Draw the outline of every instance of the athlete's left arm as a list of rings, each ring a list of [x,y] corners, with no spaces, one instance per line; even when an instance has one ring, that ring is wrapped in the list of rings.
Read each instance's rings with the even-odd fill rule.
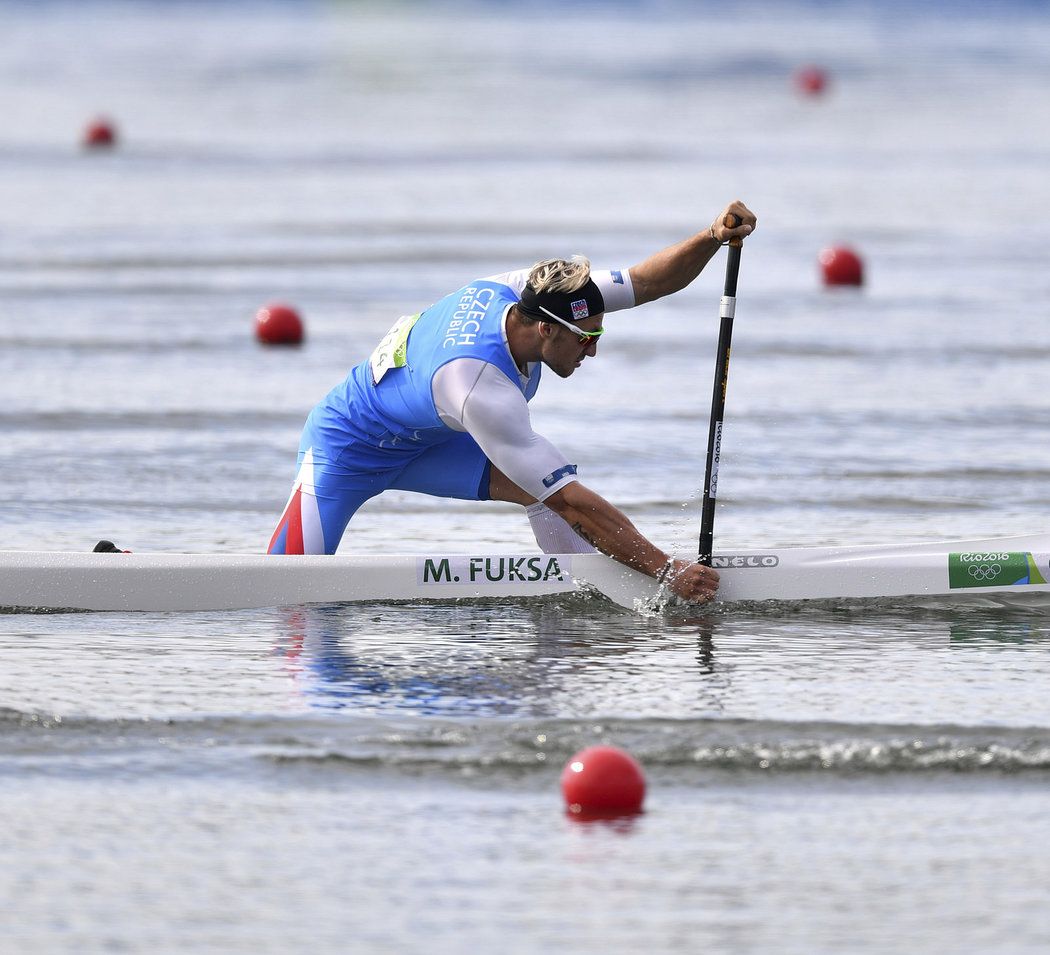
[[[734,201],[727,206],[710,227],[685,240],[655,253],[640,263],[631,267],[629,272],[634,291],[635,305],[640,305],[679,291],[689,285],[700,273],[725,241],[751,234],[758,223],[755,216],[741,201]],[[724,220],[729,214],[740,220],[740,224],[733,228],[725,227]]]
[[[576,469],[553,444],[533,430],[526,400],[521,390],[495,365],[473,358],[462,358],[448,362],[434,376],[432,386],[436,406],[443,422],[457,430],[465,430],[472,436],[493,466],[534,501],[542,501],[566,482],[573,480]]]
[[[546,498],[544,503],[562,517],[574,531],[601,551],[619,562],[654,577],[663,578],[674,593],[687,600],[705,602],[712,599],[718,587],[719,575],[715,569],[700,564],[673,558],[644,537],[624,513],[598,494],[577,481],[573,481]]]

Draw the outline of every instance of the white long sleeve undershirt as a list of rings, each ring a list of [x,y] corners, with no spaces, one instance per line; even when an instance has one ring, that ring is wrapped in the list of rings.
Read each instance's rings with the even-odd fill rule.
[[[541,502],[576,478],[568,469],[569,461],[552,443],[533,430],[527,403],[520,385],[512,381],[495,365],[476,358],[459,358],[444,364],[434,375],[431,386],[436,408],[443,423],[454,430],[469,432],[492,464],[517,485]],[[592,271],[591,276],[601,290],[607,312],[634,307],[634,294],[628,270]],[[522,269],[493,276],[486,280],[504,284],[521,294],[530,270]],[[506,323],[508,309],[502,316],[504,343],[508,349]],[[521,376],[523,386],[528,374]]]

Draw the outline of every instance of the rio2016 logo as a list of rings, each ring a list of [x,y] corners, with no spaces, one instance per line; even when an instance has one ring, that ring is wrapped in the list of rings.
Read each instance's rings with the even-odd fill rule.
[[[968,574],[976,581],[984,582],[998,576],[1002,571],[1002,566],[999,564],[972,564],[967,569]]]
[[[1030,552],[966,552],[948,554],[949,587],[953,588],[998,587],[1039,584],[1046,584],[1046,579]]]
[[[1003,571],[1002,563],[1010,560],[1010,553],[964,553],[959,555],[959,562],[967,566],[966,570],[968,575],[977,583],[984,583],[999,577]]]

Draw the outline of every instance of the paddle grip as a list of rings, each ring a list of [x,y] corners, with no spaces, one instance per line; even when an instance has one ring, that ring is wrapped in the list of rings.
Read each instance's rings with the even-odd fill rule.
[[[727,228],[737,228],[741,223],[741,219],[733,213],[728,213],[724,216],[723,225]],[[742,237],[735,237],[728,242],[729,246],[738,248],[742,247]]]

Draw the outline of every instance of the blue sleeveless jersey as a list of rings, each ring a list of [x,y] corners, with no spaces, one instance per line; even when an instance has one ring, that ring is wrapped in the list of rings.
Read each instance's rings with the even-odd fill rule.
[[[389,368],[375,384],[370,360],[355,366],[345,380],[327,395],[314,411],[315,425],[386,450],[419,451],[445,441],[457,433],[441,421],[432,394],[432,378],[443,365],[460,358],[476,358],[499,367],[530,401],[537,390],[542,365],[537,361],[524,384],[503,337],[502,318],[506,309],[520,300],[514,289],[500,283],[477,281],[449,295],[422,312],[409,331],[402,366]]]

